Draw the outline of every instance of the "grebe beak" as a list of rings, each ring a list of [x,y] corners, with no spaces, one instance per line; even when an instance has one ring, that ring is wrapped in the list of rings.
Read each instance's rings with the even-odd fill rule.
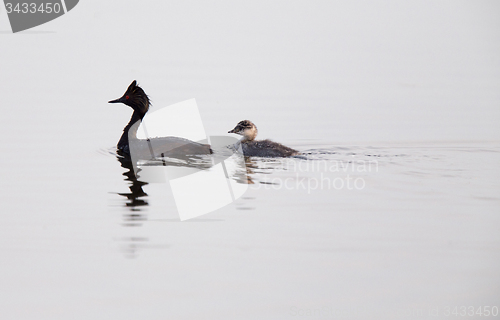
[[[109,101],[107,102],[110,103],[124,103],[125,101],[124,97],[121,97],[121,98]]]

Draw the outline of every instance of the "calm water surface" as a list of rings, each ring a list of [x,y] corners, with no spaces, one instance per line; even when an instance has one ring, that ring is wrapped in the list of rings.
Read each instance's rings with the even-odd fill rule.
[[[4,11],[0,11],[0,174],[2,185],[0,192],[0,319],[446,319],[446,310],[463,307],[500,306],[500,126],[500,31],[498,3],[485,1],[426,3],[414,1],[360,2],[244,2],[149,2],[141,7],[132,1],[104,1],[86,0],[66,15],[28,34],[9,34]],[[304,156],[290,159],[247,159],[244,175],[250,189],[234,203],[198,218],[180,222],[170,184],[138,182],[113,148],[132,112],[127,106],[106,104],[119,96],[135,78],[152,98],[153,110],[195,97],[207,135],[222,135],[245,118],[259,126],[259,138],[270,138],[302,151]],[[463,319],[485,319],[477,314]]]
[[[169,184],[147,184],[136,180],[126,164],[108,148],[89,150],[83,158],[62,151],[56,161],[49,152],[34,160],[29,157],[13,157],[14,171],[3,166],[5,181],[0,249],[4,260],[2,284],[13,315],[29,318],[36,312],[47,318],[62,318],[70,312],[78,312],[77,318],[106,318],[105,314],[124,318],[147,317],[159,319],[165,314],[190,317],[240,315],[284,319],[314,312],[316,317],[328,319],[335,313],[347,314],[354,319],[373,315],[396,319],[408,312],[423,312],[461,303],[494,305],[498,287],[494,282],[498,269],[500,238],[498,233],[500,196],[499,172],[495,168],[500,160],[500,145],[496,143],[404,143],[338,146],[322,141],[289,141],[289,145],[304,152],[304,158],[280,159],[247,159],[249,190],[233,204],[196,219],[180,223]],[[13,146],[6,151],[12,155],[17,149]],[[22,308],[30,300],[30,309]]]

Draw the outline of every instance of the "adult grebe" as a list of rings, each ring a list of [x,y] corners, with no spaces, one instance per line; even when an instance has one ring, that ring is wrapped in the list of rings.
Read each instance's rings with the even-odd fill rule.
[[[238,123],[235,128],[228,132],[242,135],[243,137],[240,141],[243,152],[245,156],[272,157],[287,157],[299,154],[299,152],[283,145],[269,140],[253,140],[256,138],[258,131],[254,123],[248,120],[243,120]]]
[[[122,103],[131,107],[134,111],[130,120],[123,130],[124,131],[117,145],[118,150],[126,154],[130,154],[131,150],[140,158],[152,158],[160,156],[181,157],[189,155],[210,154],[212,151],[209,145],[195,142],[183,138],[175,137],[164,137],[148,139],[138,139],[136,133],[140,123],[148,111],[151,104],[149,98],[143,89],[137,83],[135,79],[129,86],[124,94],[121,98],[109,101],[109,103]],[[134,140],[129,142],[129,136]]]

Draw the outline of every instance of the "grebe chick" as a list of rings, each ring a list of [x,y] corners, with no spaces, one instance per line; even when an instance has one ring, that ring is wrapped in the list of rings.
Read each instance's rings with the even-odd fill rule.
[[[109,103],[122,103],[131,107],[134,111],[129,122],[125,127],[122,135],[117,145],[118,150],[130,156],[130,143],[133,143],[133,150],[140,159],[151,158],[160,156],[182,157],[188,155],[209,154],[213,152],[208,144],[202,144],[182,138],[176,137],[164,137],[148,139],[138,139],[136,134],[140,123],[148,111],[151,104],[148,96],[142,88],[137,83],[135,79],[129,86],[121,98],[109,101]],[[131,134],[130,137],[134,141],[129,141],[129,130]]]
[[[242,135],[243,137],[240,141],[243,152],[245,156],[270,157],[287,157],[299,154],[298,151],[283,145],[279,143],[268,140],[253,140],[256,138],[258,131],[254,123],[248,120],[243,120],[238,123],[235,128],[227,132]]]

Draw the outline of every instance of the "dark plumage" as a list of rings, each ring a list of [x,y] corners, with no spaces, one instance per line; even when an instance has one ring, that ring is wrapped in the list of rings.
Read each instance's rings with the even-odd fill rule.
[[[197,154],[209,154],[213,152],[208,144],[202,144],[182,138],[174,137],[155,138],[145,140],[137,139],[136,134],[140,123],[148,111],[151,104],[150,99],[142,88],[137,83],[135,79],[129,86],[121,98],[109,101],[109,103],[123,103],[131,107],[134,111],[129,122],[125,127],[122,135],[117,145],[118,150],[129,155],[131,150],[140,158],[151,158],[161,156],[181,157],[182,156]],[[129,141],[129,132],[131,137],[134,141]],[[130,144],[132,142],[132,149]]]

